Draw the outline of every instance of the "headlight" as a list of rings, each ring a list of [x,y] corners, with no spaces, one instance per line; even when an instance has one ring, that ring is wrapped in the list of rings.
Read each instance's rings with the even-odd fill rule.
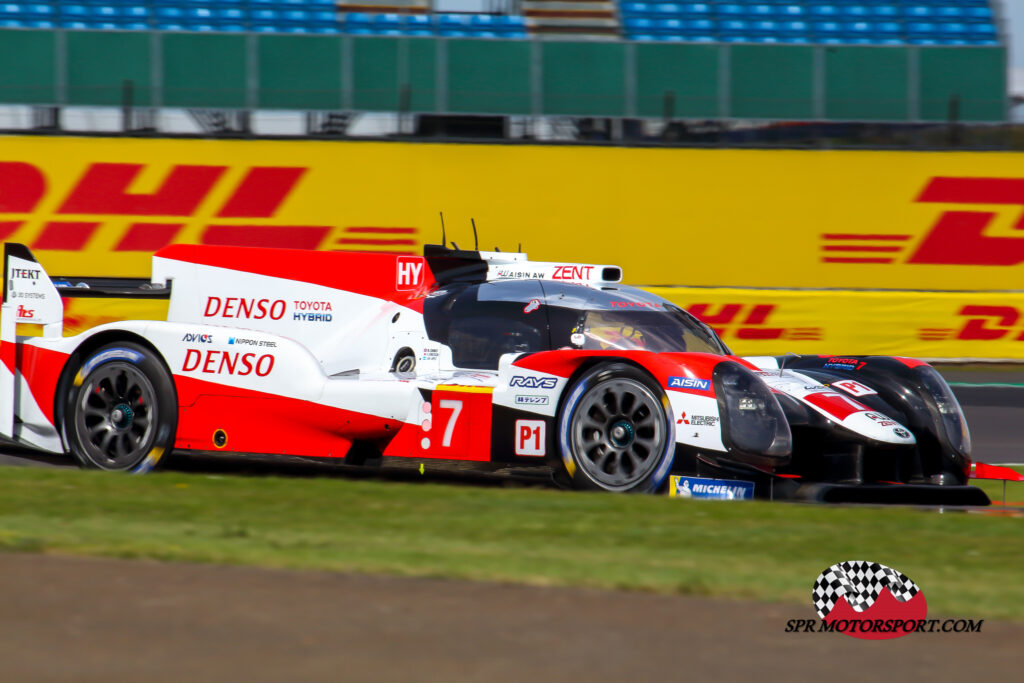
[[[732,361],[718,363],[713,373],[713,380],[723,424],[723,439],[730,449],[753,455],[762,455],[776,458],[790,454],[792,445],[791,431],[782,408],[765,383],[751,371]]]
[[[939,415],[948,440],[952,448],[963,456],[970,456],[972,448],[971,440],[965,417],[960,405],[948,384],[940,374],[933,368],[929,366],[920,366],[916,370],[924,388],[930,394]]]

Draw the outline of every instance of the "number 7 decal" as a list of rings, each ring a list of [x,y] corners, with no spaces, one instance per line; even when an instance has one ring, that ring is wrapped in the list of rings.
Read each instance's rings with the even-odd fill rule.
[[[455,426],[462,411],[463,405],[463,400],[443,399],[439,402],[440,408],[453,411],[447,423],[442,440],[442,447],[450,447],[451,445]]]

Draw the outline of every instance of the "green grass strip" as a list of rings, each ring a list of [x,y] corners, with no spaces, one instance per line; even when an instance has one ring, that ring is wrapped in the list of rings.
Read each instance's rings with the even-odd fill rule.
[[[754,599],[795,603],[794,616],[812,616],[810,598],[813,581],[822,569],[843,560],[871,560],[897,568],[915,580],[926,593],[932,614],[1024,620],[1024,545],[1021,541],[1024,520],[1007,517],[901,509],[839,508],[773,503],[689,501],[664,497],[574,493],[543,489],[458,486],[333,478],[236,477],[168,472],[139,477],[69,470],[6,468],[0,470],[0,550],[88,555],[453,578],[546,585],[569,585]],[[1010,486],[1010,500],[1024,500],[1024,485]],[[988,482],[986,489],[1002,492],[998,482]]]

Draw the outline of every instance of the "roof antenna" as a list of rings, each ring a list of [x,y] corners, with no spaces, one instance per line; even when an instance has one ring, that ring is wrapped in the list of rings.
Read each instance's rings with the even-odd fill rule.
[[[802,356],[793,352],[787,352],[783,357],[780,365],[780,369],[779,376],[781,377],[784,371],[785,367],[786,360],[791,356],[798,358],[801,358]]]
[[[475,224],[475,220],[471,217],[471,224],[473,229],[474,237],[474,250],[478,250],[478,243],[477,232]]]
[[[442,229],[442,247],[446,247],[446,238],[444,221],[443,216],[443,211],[439,211],[439,213]]]
[[[522,247],[521,242],[519,242],[517,248],[517,253],[522,253]]]

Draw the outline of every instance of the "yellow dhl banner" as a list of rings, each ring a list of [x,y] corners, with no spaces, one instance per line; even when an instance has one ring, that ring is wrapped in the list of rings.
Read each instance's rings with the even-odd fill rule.
[[[846,355],[899,355],[923,358],[1024,359],[1024,293],[949,293],[836,291],[653,287],[647,289],[685,308],[713,327],[734,352],[743,355],[779,355],[784,353]],[[65,299],[66,336],[105,322],[126,319],[166,319],[167,301],[138,301],[82,299]]]
[[[1024,293],[865,291],[764,290],[725,288],[687,288],[655,287],[647,289],[684,307],[715,329],[735,353],[742,355],[818,354],[839,355],[897,355],[933,359],[1024,359]]]
[[[519,243],[536,260],[620,264],[629,284],[658,285],[963,290],[1024,289],[1024,154],[652,149],[555,146],[293,141],[234,141],[13,136],[0,138],[0,238],[28,244],[52,274],[148,276],[152,251],[174,242],[420,252],[424,243],[440,241],[439,211],[445,212],[449,236],[465,248],[472,245],[470,218],[477,219],[482,248],[514,249]]]

